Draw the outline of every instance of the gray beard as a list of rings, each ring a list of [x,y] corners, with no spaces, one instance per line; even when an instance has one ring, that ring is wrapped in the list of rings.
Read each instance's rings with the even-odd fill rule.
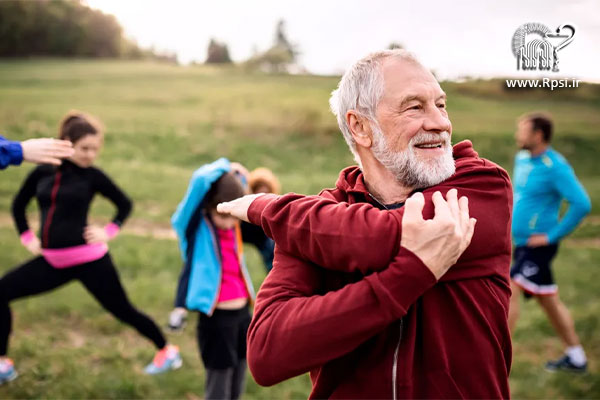
[[[454,174],[455,170],[455,163],[452,154],[452,149],[449,132],[444,132],[439,134],[421,133],[414,136],[410,141],[406,150],[399,152],[395,152],[390,150],[384,135],[380,128],[376,124],[372,124],[373,134],[373,142],[372,151],[375,158],[389,171],[393,174],[398,182],[405,186],[417,189],[427,188],[439,184]],[[441,138],[444,143],[444,154],[440,157],[426,162],[419,159],[414,150],[414,144],[435,140],[439,140]]]

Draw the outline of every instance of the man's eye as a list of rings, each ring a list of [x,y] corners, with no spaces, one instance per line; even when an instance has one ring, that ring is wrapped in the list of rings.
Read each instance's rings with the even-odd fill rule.
[[[439,105],[438,103],[438,108],[446,109],[444,108],[446,108],[446,104],[444,103],[440,103]]]

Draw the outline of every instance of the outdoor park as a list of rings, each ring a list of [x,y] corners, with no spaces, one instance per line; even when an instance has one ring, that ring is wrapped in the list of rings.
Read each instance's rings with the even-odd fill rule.
[[[340,169],[354,163],[327,103],[331,92],[336,87],[340,77],[267,71],[231,64],[180,65],[160,59],[23,58],[5,57],[0,59],[0,134],[13,140],[56,136],[60,118],[70,109],[84,110],[100,118],[106,127],[103,150],[97,163],[134,200],[134,210],[118,238],[110,243],[111,253],[131,300],[164,327],[172,304],[182,261],[169,219],[184,194],[193,170],[222,156],[252,169],[263,166],[272,170],[281,181],[283,192],[314,194],[334,184]],[[474,79],[440,82],[448,97],[448,112],[453,125],[452,143],[470,139],[478,153],[513,173],[515,119],[525,112],[539,110],[550,112],[557,124],[553,146],[567,158],[592,199],[592,212],[562,244],[553,266],[561,297],[572,314],[589,360],[589,372],[584,375],[545,372],[542,365],[562,352],[562,346],[536,301],[523,302],[521,317],[513,338],[513,360],[510,383],[514,399],[600,398],[600,329],[598,293],[600,254],[600,178],[596,163],[600,148],[600,84],[583,83],[575,90],[506,90],[503,79]],[[147,341],[103,311],[79,283],[73,283],[51,293],[15,302],[10,356],[18,361],[19,379],[0,387],[0,398],[158,398],[203,399],[204,372],[196,341],[194,314],[182,334],[168,334],[168,339],[182,348],[183,368],[158,376],[145,376],[142,369],[154,353]],[[10,214],[12,198],[33,166],[27,164],[2,171],[0,182],[0,275],[31,257],[21,245]],[[244,399],[276,399],[307,398],[312,388],[307,374],[270,387],[259,387],[249,375]],[[248,245],[245,257],[256,289],[266,276],[259,254]],[[114,212],[113,205],[98,195],[91,210],[92,222],[108,223]],[[38,227],[38,210],[32,201],[28,214],[30,223]]]

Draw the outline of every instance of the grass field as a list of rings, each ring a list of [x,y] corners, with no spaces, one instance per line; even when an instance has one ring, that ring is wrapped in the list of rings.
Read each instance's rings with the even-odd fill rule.
[[[98,164],[135,200],[135,210],[122,235],[111,244],[111,250],[132,301],[163,325],[170,308],[181,263],[175,241],[155,232],[168,232],[169,218],[183,194],[193,169],[222,155],[241,162],[249,168],[268,166],[280,177],[284,190],[313,194],[334,184],[339,170],[353,161],[328,109],[327,98],[338,82],[336,77],[280,76],[247,73],[234,68],[188,67],[140,62],[39,60],[35,61],[0,61],[0,134],[19,140],[41,136],[54,136],[61,116],[72,107],[100,116],[107,128],[105,147]],[[563,244],[555,266],[562,297],[576,319],[578,332],[590,358],[590,375],[578,376],[545,373],[541,367],[546,360],[560,355],[561,346],[536,303],[525,303],[515,337],[511,385],[514,398],[600,398],[600,350],[598,289],[600,278],[600,181],[595,162],[600,151],[600,87],[588,85],[576,90],[503,92],[500,80],[443,84],[454,129],[454,141],[470,138],[481,155],[512,170],[514,119],[524,112],[541,109],[552,112],[557,120],[555,147],[569,159],[593,200],[592,216]],[[13,303],[15,320],[10,355],[15,359],[21,378],[0,388],[0,398],[201,398],[203,394],[203,372],[194,337],[195,317],[183,334],[169,337],[184,350],[184,368],[164,376],[148,377],[142,374],[143,367],[153,356],[153,346],[103,312],[79,284],[73,284],[47,295]],[[31,166],[3,170],[0,181],[0,274],[29,258],[18,242],[9,213],[12,198]],[[245,398],[306,398],[311,389],[307,375],[266,389],[249,380]],[[99,198],[91,210],[96,222],[108,221],[114,211],[109,203]],[[250,248],[248,262],[257,288],[265,275],[256,252]],[[36,210],[31,206],[31,220],[35,220]]]

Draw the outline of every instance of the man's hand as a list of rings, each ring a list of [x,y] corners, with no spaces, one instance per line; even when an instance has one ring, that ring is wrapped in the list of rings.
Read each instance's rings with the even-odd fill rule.
[[[71,141],[65,140],[61,140],[46,138],[39,139],[31,139],[21,142],[22,151],[24,160],[33,163],[61,165],[61,159],[72,156],[74,152]]]
[[[452,189],[447,192],[445,201],[439,191],[434,193],[432,198],[435,208],[434,218],[430,220],[423,220],[422,211],[425,203],[423,193],[417,192],[406,201],[402,224],[401,246],[409,250],[419,257],[435,276],[439,280],[456,261],[469,245],[474,232],[476,220],[469,217],[468,198],[462,197],[458,201],[456,189]]]
[[[109,237],[106,232],[105,228],[97,226],[91,225],[87,225],[84,230],[83,236],[87,244],[100,243],[108,243]]]
[[[228,214],[237,218],[244,221],[249,222],[247,213],[250,206],[253,201],[258,197],[265,194],[263,193],[256,194],[246,195],[235,200],[228,202],[221,203],[217,205],[217,213]]]
[[[41,254],[41,243],[37,236],[33,235],[33,236],[28,242],[24,244],[25,248],[31,253],[36,256]]]
[[[527,247],[531,247],[533,248],[537,247],[546,246],[549,244],[548,237],[546,234],[534,234],[529,237],[529,238],[527,242]]]

